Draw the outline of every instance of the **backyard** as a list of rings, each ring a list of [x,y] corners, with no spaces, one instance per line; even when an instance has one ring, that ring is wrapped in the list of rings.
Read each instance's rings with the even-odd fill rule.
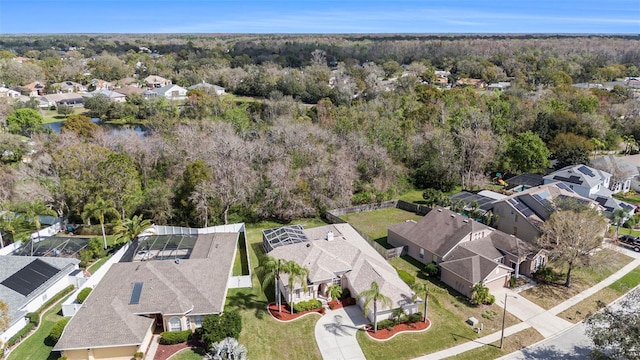
[[[423,217],[410,212],[396,208],[390,208],[365,212],[349,214],[340,216],[341,219],[346,221],[359,231],[386,248],[393,248],[387,242],[387,226],[410,220],[418,221]]]

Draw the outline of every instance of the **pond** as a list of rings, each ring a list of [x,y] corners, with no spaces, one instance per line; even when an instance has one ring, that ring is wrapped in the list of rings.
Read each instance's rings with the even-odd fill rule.
[[[136,124],[137,125],[125,124],[115,124],[107,123],[103,122],[100,118],[92,118],[91,120],[95,123],[104,128],[109,130],[113,133],[114,132],[129,130],[132,130],[144,137],[148,132],[148,128],[142,125]],[[58,121],[60,122],[55,122],[44,124],[44,127],[50,129],[56,133],[60,133],[64,121]]]

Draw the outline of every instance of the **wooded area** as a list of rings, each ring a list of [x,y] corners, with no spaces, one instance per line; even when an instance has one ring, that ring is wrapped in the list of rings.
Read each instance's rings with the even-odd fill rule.
[[[636,150],[635,139],[640,139],[640,101],[629,79],[640,76],[640,39],[636,36],[545,36],[293,35],[72,35],[64,36],[0,36],[0,79],[6,88],[19,88],[35,81],[45,84],[45,93],[59,91],[54,84],[70,80],[91,87],[94,79],[116,82],[129,76],[139,80],[155,74],[184,87],[205,82],[225,87],[228,94],[220,95],[202,90],[191,90],[184,104],[129,93],[122,104],[98,96],[85,101],[88,116],[145,126],[146,132],[108,130],[92,123],[89,117],[71,115],[58,134],[46,130],[36,101],[18,102],[0,96],[0,209],[10,209],[39,202],[78,223],[86,206],[100,199],[110,199],[121,219],[140,214],[158,224],[201,226],[217,223],[271,219],[282,221],[321,214],[327,209],[390,199],[409,188],[449,190],[457,185],[469,190],[485,185],[495,173],[541,172],[555,159],[558,166],[588,162],[592,150]],[[507,90],[491,90],[463,81],[471,78],[485,83],[510,82]],[[570,86],[576,83],[603,84],[618,81],[609,86]]]

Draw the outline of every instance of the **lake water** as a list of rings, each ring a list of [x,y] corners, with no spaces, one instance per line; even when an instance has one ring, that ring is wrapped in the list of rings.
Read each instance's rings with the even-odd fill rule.
[[[108,129],[114,132],[128,130],[132,130],[138,133],[142,136],[145,136],[148,130],[147,128],[140,125],[120,124],[116,124],[104,123],[101,119],[97,118],[92,118],[91,121],[106,129]],[[64,121],[59,121],[61,122],[56,122],[44,124],[44,127],[51,129],[54,133],[60,133]]]

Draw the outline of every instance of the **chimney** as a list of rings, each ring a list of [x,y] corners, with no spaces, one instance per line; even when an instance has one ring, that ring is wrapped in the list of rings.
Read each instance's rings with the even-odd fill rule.
[[[334,239],[334,235],[333,231],[328,231],[326,236],[326,240],[329,241],[333,241]]]

